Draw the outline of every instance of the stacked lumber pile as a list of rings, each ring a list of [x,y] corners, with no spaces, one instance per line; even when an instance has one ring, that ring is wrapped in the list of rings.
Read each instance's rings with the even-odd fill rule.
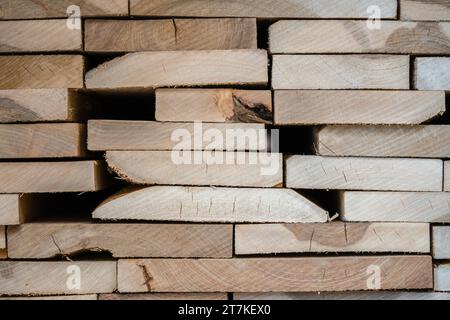
[[[239,0],[226,4],[218,0],[80,0],[62,1],[0,0],[0,296],[4,299],[143,299],[147,300],[342,299],[450,299],[450,160],[450,125],[446,107],[450,85],[450,1],[402,0]]]

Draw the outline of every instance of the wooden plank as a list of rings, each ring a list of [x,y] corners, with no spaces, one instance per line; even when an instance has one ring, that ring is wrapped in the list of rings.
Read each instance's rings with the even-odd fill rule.
[[[272,123],[272,96],[270,90],[247,90],[225,89],[157,89],[155,93],[156,97],[156,120],[161,121],[165,121],[194,122],[198,121],[211,122],[239,122]]]
[[[415,88],[421,90],[450,90],[450,58],[442,57],[437,57],[433,58],[415,58]]]
[[[28,20],[26,21],[0,21],[0,28],[2,32],[0,35],[0,52],[4,53],[23,52],[44,52],[67,51],[79,51],[83,49],[81,29],[68,29],[66,20]]]
[[[400,0],[400,16],[401,20],[412,20],[443,21],[450,21],[450,0],[436,0],[432,1],[428,0]]]
[[[142,259],[118,260],[118,292],[265,292],[278,291],[293,292],[338,291],[367,290],[370,273],[366,272],[376,265],[381,273],[380,289],[424,289],[432,287],[432,261],[430,256],[378,256],[372,257],[307,258],[286,258],[220,259]]]
[[[409,57],[400,55],[373,55],[273,55],[272,84],[273,89],[409,89]]]
[[[6,245],[6,230],[4,226],[0,226],[0,259],[5,259],[7,258]]]
[[[257,41],[256,19],[173,19],[151,20],[102,20],[86,20],[85,25],[85,50],[93,52],[125,52],[179,50],[213,50],[236,49],[257,49]]]
[[[107,151],[106,156],[107,165],[122,178],[127,181],[137,184],[152,185],[150,184],[171,185],[239,186],[248,187],[274,187],[281,186],[283,182],[283,163],[282,155],[277,153],[234,152],[175,150],[173,151]]]
[[[329,0],[299,0],[295,1],[283,0],[243,0],[224,3],[222,0],[210,0],[206,2],[202,0],[154,0],[150,1],[144,0],[130,0],[130,9],[131,15],[144,16],[175,16],[198,17],[246,17],[271,18],[368,18],[367,8],[372,5],[380,6],[381,10],[381,18],[396,18],[397,14],[397,1],[391,0],[342,0],[334,2],[330,4]]]
[[[367,21],[348,21],[336,20],[332,21],[312,20],[297,21],[293,20],[278,21],[269,27],[269,45],[271,53],[387,53],[420,54],[447,54],[450,50],[450,23],[387,21],[383,21],[381,29],[371,29],[367,27]]]
[[[370,221],[415,222],[433,222],[437,223],[441,222],[450,222],[450,194],[439,192],[342,192],[340,199],[340,207],[341,219],[345,221]]]
[[[89,120],[88,125],[88,149],[97,151],[114,150],[172,150],[178,146],[180,141],[173,135],[177,132],[189,134],[192,137],[190,150],[204,150],[209,147],[213,141],[204,139],[205,135],[212,133],[218,134],[225,139],[226,135],[235,132],[245,132],[256,137],[261,133],[265,135],[266,132],[263,124],[256,124],[222,123],[215,124],[205,123],[192,124],[194,123],[176,123],[141,121],[99,120]],[[244,139],[243,144],[238,144],[235,140],[231,141],[226,140],[227,143],[214,149],[232,151],[237,150],[244,151],[249,150],[253,151],[265,149],[267,143],[266,139],[260,144]],[[195,134],[199,134],[201,138],[201,144],[195,145]]]
[[[393,291],[361,291],[359,292],[335,292],[313,293],[237,293],[233,294],[233,300],[450,300],[450,293],[430,292]]]
[[[69,256],[80,252],[99,251],[106,251],[111,253],[113,257],[203,257],[228,258],[232,256],[233,248],[233,225],[181,224],[103,224],[81,223],[31,223],[8,228],[8,245],[10,259],[43,259],[61,256]]]
[[[419,124],[445,113],[445,93],[441,91],[382,91],[360,90],[277,90],[274,94],[274,122],[278,125],[301,125],[324,124],[410,124]]]
[[[327,222],[327,212],[293,190],[287,189],[219,188],[208,187],[154,186],[137,190],[128,190],[113,196],[105,201],[93,211],[93,218],[105,220],[117,220],[121,219],[134,220],[175,221],[202,222],[284,222],[288,223],[295,222]]]
[[[23,221],[23,217],[20,211],[20,201],[21,195],[17,194],[0,194],[0,225],[14,225],[19,224]]]
[[[450,259],[450,226],[433,226],[432,228],[433,258],[436,259]]]
[[[37,88],[41,89],[50,88],[83,88],[84,58],[79,55],[21,55],[19,56],[0,56],[0,89],[30,89]]]
[[[446,125],[389,126],[328,126],[316,129],[314,135],[314,141],[317,154],[327,156],[355,156],[378,157],[405,157],[428,158],[450,158],[450,126]]]
[[[410,252],[430,253],[430,237],[429,224],[389,223],[349,223],[334,222],[322,224],[269,224],[235,225],[235,254],[239,255],[250,254],[264,254],[316,252]]]
[[[103,162],[99,161],[69,161],[64,162],[0,162],[0,193],[42,193],[65,192],[85,192],[101,190],[111,184]]]
[[[286,186],[290,188],[315,189],[358,190],[403,191],[442,191],[442,169],[443,165],[441,160],[434,159],[378,158],[325,157],[317,156],[305,156],[298,155],[289,157],[286,161]]]
[[[44,261],[32,262],[4,261],[0,263],[0,295],[47,295],[72,294],[111,293],[116,289],[116,261],[84,261],[52,262]],[[74,285],[78,281],[71,281],[79,274],[79,290]]]
[[[441,264],[437,266],[436,266],[434,270],[434,291],[450,292],[450,264]]]
[[[86,87],[91,88],[134,88],[147,87],[154,88],[168,86],[196,86],[207,85],[264,84],[268,83],[268,67],[267,52],[263,50],[238,49],[240,50],[167,51],[132,53],[109,61],[86,73]]]
[[[450,192],[450,161],[444,161],[444,178],[443,185],[444,191],[449,192]]]
[[[178,300],[228,300],[227,293],[153,293],[149,294],[145,293],[141,294],[137,293],[138,294],[103,294],[99,295],[99,300],[173,300],[171,301]]]
[[[88,295],[67,295],[45,296],[26,296],[4,297],[0,297],[0,300],[79,300],[84,301],[97,300],[97,294],[90,294]]]
[[[6,19],[10,20],[15,19],[28,19],[51,18],[64,18],[68,16],[67,9],[72,5],[76,5],[80,7],[81,17],[90,17],[95,16],[99,17],[108,16],[119,16],[128,15],[128,0],[57,0],[59,1],[49,0],[32,1],[28,0],[0,0],[0,6],[2,9],[0,12],[0,19]]]

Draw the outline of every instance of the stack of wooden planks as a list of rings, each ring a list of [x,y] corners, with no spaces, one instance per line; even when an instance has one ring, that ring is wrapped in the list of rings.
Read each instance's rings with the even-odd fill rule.
[[[333,299],[450,299],[450,160],[450,123],[446,108],[450,86],[450,1],[400,0],[238,0],[226,4],[218,0],[80,0],[62,1],[0,0],[0,299],[164,300]],[[130,116],[130,109],[145,109],[142,114]]]

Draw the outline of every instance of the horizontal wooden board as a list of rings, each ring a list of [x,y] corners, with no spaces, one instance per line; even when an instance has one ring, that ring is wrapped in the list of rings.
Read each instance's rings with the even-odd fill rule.
[[[91,88],[134,88],[147,87],[154,88],[168,86],[230,85],[235,84],[266,84],[268,80],[267,52],[263,50],[238,49],[240,50],[167,51],[131,53],[107,62],[86,73],[86,87]]]
[[[397,300],[450,300],[450,293],[410,291],[360,291],[358,292],[335,292],[313,293],[237,293],[233,294],[233,300],[390,300],[388,301]]]
[[[342,192],[340,199],[340,207],[341,218],[345,221],[382,221],[405,222],[450,222],[450,194],[441,192]]]
[[[6,229],[4,226],[0,226],[0,259],[3,259],[7,257],[6,248]]]
[[[375,55],[273,55],[272,78],[272,85],[273,89],[409,89],[409,57],[400,55]]]
[[[444,191],[449,192],[450,192],[450,161],[444,161],[444,178],[443,185]]]
[[[400,20],[415,20],[438,21],[450,21],[450,2],[447,0],[436,0],[432,1],[428,0],[400,0]]]
[[[432,226],[432,239],[433,259],[450,259],[450,226]]]
[[[445,92],[441,91],[383,91],[361,90],[276,90],[274,94],[274,123],[280,125],[340,124],[419,124],[443,114],[445,110]]]
[[[436,266],[434,270],[434,291],[450,292],[450,264],[441,264],[437,266]]]
[[[430,256],[376,256],[370,257],[310,258],[286,258],[222,259],[162,259],[118,260],[118,292],[263,292],[280,291],[293,292],[336,291],[364,290],[368,289],[368,283],[371,273],[367,271],[377,265],[381,274],[381,289],[426,289],[432,287],[432,261]]]
[[[173,19],[151,20],[102,20],[86,20],[85,25],[85,50],[93,52],[125,52],[179,50],[210,50],[233,49],[257,49],[257,41],[256,19]]]
[[[272,96],[270,90],[247,90],[225,89],[157,89],[155,94],[156,98],[156,109],[155,116],[157,121],[168,121],[191,122],[201,121],[206,122],[240,122],[271,123],[273,115],[272,112]]]
[[[290,188],[313,189],[362,190],[407,191],[442,191],[442,171],[443,164],[441,160],[434,159],[378,158],[335,157],[305,156],[297,155],[289,157],[286,161],[286,186]]]
[[[140,293],[142,294],[136,293],[138,294],[103,294],[99,295],[99,300],[173,300],[171,301],[178,300],[228,300],[227,293]]]
[[[89,294],[87,295],[66,295],[44,296],[18,296],[0,297],[0,300],[53,300],[59,301],[66,300],[79,300],[84,301],[97,300],[97,294]]]
[[[294,191],[288,189],[220,188],[206,187],[154,186],[136,190],[126,190],[106,200],[93,213],[93,218],[107,220],[117,220],[121,219],[132,220],[178,221],[201,222],[327,222],[327,212]]]
[[[10,259],[43,259],[61,256],[69,256],[76,253],[94,251],[106,251],[111,253],[113,257],[204,257],[224,258],[232,256],[233,246],[233,225],[181,224],[103,224],[81,223],[31,223],[8,228],[8,245]]]
[[[40,261],[32,262],[4,261],[0,263],[0,295],[47,295],[70,294],[110,293],[116,290],[116,261],[79,261],[57,262]],[[74,280],[79,274],[79,289],[74,286],[78,282]]]
[[[382,21],[380,29],[369,29],[367,21],[351,21],[335,20],[331,21],[315,20],[307,20],[301,21],[288,20],[277,22],[269,27],[269,45],[271,53],[392,53],[415,54],[448,54],[450,50],[450,23],[389,21]]]
[[[264,254],[318,252],[412,252],[430,253],[430,236],[429,225],[425,223],[420,224],[398,223],[349,223],[334,222],[322,224],[269,224],[235,225],[235,254],[239,255],[248,254]]]
[[[450,91],[450,57],[434,57],[432,58],[416,58],[415,61],[415,79],[414,77],[415,88],[421,90],[446,90]]]

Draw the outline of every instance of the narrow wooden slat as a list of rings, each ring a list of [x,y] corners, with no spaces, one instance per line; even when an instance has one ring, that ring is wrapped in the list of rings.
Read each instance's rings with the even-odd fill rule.
[[[99,300],[228,300],[227,293],[152,293],[148,294],[146,293],[142,294],[136,293],[138,294],[103,294],[99,295]]]
[[[0,194],[0,225],[13,225],[20,224],[23,220],[20,211],[20,199],[21,195],[17,194]]]
[[[26,296],[4,297],[0,297],[0,300],[58,300],[79,300],[84,301],[97,300],[97,294],[91,294],[87,295],[67,295],[45,296]]]
[[[449,192],[450,192],[450,161],[444,161],[444,178],[443,185],[444,191]]]
[[[6,230],[4,226],[0,226],[0,259],[4,259],[7,257],[6,246]]]
[[[434,270],[434,291],[450,292],[450,264],[441,264],[437,266],[436,266]]]
[[[416,20],[439,21],[450,21],[450,1],[446,0],[437,0],[432,1],[428,0],[400,0],[400,16],[401,20]]]
[[[450,90],[450,58],[446,57],[442,57],[440,58],[437,57],[433,58],[415,58],[415,88],[421,90]]]
[[[379,158],[367,158],[304,156],[290,156],[286,161],[286,186],[290,188],[313,189],[361,190],[408,191],[442,191],[442,169],[443,165],[441,160],[433,159]]]
[[[432,238],[433,250],[433,259],[450,259],[450,226],[433,226],[432,230],[432,234],[433,240]]]
[[[272,85],[273,89],[409,89],[409,57],[398,55],[273,55],[272,80]]]
[[[428,292],[396,291],[361,291],[359,292],[335,292],[313,293],[237,293],[233,294],[233,300],[390,300],[388,301],[397,300],[450,300],[450,293]]]

